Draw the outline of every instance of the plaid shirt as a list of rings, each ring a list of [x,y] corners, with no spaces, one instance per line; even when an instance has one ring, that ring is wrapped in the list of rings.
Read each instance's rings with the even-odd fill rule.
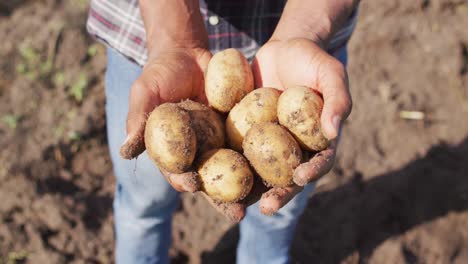
[[[250,0],[246,1],[236,0],[200,0],[200,10],[205,22],[208,34],[210,51],[215,52],[229,48],[236,48],[243,52],[247,58],[252,58],[261,45],[270,38],[278,22],[285,4],[287,0]],[[137,0],[91,0],[87,25],[87,29],[90,34],[107,45],[141,66],[147,61],[146,35]],[[345,26],[335,34],[328,46],[328,52],[331,53],[345,46],[355,27],[358,12],[353,12]]]

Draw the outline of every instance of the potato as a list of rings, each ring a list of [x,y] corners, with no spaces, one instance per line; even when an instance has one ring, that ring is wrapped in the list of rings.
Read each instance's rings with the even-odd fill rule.
[[[191,121],[189,113],[172,103],[166,103],[159,106],[152,111],[147,121],[145,129],[145,145],[149,156],[156,164],[160,168],[173,173],[182,173],[187,171],[192,164],[195,157],[197,147],[196,136],[195,132],[191,125]]]
[[[259,88],[251,92],[246,96],[237,104],[233,107],[228,116],[226,122],[226,131],[228,138],[229,145],[235,150],[240,151],[242,150],[242,142],[247,131],[255,124],[265,122],[277,122],[277,102],[281,92],[273,88]]]
[[[229,149],[216,149],[208,152],[203,155],[199,164],[198,171],[201,179],[203,191],[214,200],[222,202],[236,202],[245,198],[252,189],[254,177],[247,160],[239,153]]]
[[[219,111],[227,113],[248,93],[253,90],[253,75],[248,61],[240,51],[230,48],[215,54],[211,59],[208,65],[205,78],[205,91],[210,106]]]
[[[204,153],[209,150],[224,147],[225,141],[225,128],[224,123],[218,113],[217,113],[208,107],[200,103],[189,100],[185,100],[178,104],[178,106],[187,111],[189,114],[192,121],[192,127],[195,132],[197,140],[197,153]]]
[[[294,169],[301,163],[302,157],[302,153],[298,144],[285,128],[275,123],[260,123],[253,126],[246,134],[243,144],[244,154],[250,162],[251,165],[263,180],[267,186],[274,187],[285,187],[293,184],[293,177]]]
[[[315,92],[313,90],[303,86],[296,86],[289,88],[283,92],[279,98],[277,107],[279,123],[288,129],[294,136],[304,150],[315,151],[320,151],[328,147],[329,142],[322,133],[321,128],[320,118],[323,106],[323,99]]]

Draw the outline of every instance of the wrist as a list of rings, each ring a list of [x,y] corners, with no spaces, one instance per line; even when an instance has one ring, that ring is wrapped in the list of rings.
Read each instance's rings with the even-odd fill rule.
[[[193,38],[187,39],[189,38],[180,38],[176,36],[171,36],[167,35],[159,38],[151,37],[155,35],[160,35],[161,31],[156,32],[158,33],[146,34],[154,40],[147,42],[148,53],[149,57],[153,57],[158,56],[158,54],[164,53],[170,51],[192,51],[203,50],[208,48],[208,41],[204,39],[203,34],[200,34],[201,36]]]
[[[272,36],[271,40],[306,39],[311,40],[322,48],[326,47],[333,34],[339,30],[349,17],[359,1],[357,0],[324,0],[320,1],[300,0],[289,0],[286,5],[280,20]]]
[[[313,28],[302,24],[295,26],[293,22],[289,22],[287,23],[279,24],[269,41],[289,42],[297,40],[306,40],[310,41],[314,43],[322,48],[325,48],[328,42],[329,30],[324,26],[318,26],[318,24],[314,25]]]
[[[199,0],[139,0],[140,8],[145,26],[147,47],[150,57],[154,57],[161,53],[165,52],[169,50],[184,49],[189,50],[204,49],[208,49],[208,39],[206,30],[199,7]]]

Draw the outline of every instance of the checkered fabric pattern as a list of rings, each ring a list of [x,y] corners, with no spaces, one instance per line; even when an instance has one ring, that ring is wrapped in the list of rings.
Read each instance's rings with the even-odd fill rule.
[[[208,34],[210,50],[214,53],[229,48],[235,48],[243,52],[247,58],[252,58],[261,45],[270,38],[278,22],[285,4],[287,0],[200,0],[200,11],[204,19]],[[148,56],[146,45],[146,35],[137,0],[91,0],[87,26],[88,32],[96,38],[138,64],[142,66],[146,63]],[[357,13],[355,10],[344,27],[334,35],[327,48],[330,53],[346,45],[355,27],[357,19]]]

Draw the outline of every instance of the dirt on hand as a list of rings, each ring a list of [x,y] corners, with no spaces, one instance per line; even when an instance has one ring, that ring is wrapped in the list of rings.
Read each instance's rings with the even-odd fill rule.
[[[458,0],[375,0],[362,1],[358,26],[349,46],[349,74],[354,106],[352,114],[345,124],[336,164],[332,172],[320,180],[304,214],[300,220],[291,251],[295,263],[468,263],[468,43],[468,2]],[[104,80],[105,64],[105,48],[89,38],[84,29],[88,1],[37,1],[15,0],[0,3],[0,120],[0,259],[0,263],[112,263],[114,240],[112,209],[114,180],[106,139]],[[173,263],[235,263],[235,247],[239,237],[238,227],[215,211],[201,195],[183,194],[181,207],[174,216],[171,254]]]

